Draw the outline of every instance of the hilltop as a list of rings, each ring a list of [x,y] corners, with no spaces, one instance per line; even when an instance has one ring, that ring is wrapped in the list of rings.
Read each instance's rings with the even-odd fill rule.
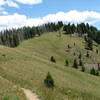
[[[99,96],[100,90],[100,76],[95,76],[90,74],[90,69],[86,68],[86,72],[81,72],[81,66],[77,69],[72,68],[72,67],[75,57],[78,61],[78,56],[81,51],[82,55],[82,61],[86,64],[96,64],[99,62],[100,56],[100,51],[97,55],[96,53],[96,49],[100,50],[100,46],[98,46],[94,41],[94,49],[93,51],[89,51],[91,58],[84,57],[86,56],[87,50],[83,47],[85,46],[85,42],[83,37],[79,37],[61,34],[61,37],[58,36],[60,32],[48,32],[50,33],[45,33],[39,37],[35,37],[31,39],[22,42],[19,46],[15,48],[11,48],[3,46],[0,46],[0,70],[1,82],[3,82],[0,86],[1,87],[0,92],[0,98],[2,98],[2,94],[3,95],[8,93],[16,95],[21,99],[19,100],[25,100],[25,96],[21,88],[25,88],[30,90],[36,93],[41,99],[42,100],[100,100],[100,94]],[[48,88],[44,85],[44,79],[45,79],[48,72],[50,72],[55,82],[55,86],[53,90]],[[52,55],[56,59],[56,63],[51,62],[50,59]],[[66,58],[69,62],[69,66],[65,66],[65,62]],[[18,86],[13,90],[12,86]],[[72,48],[68,49],[68,44]],[[94,61],[93,57],[94,58],[96,59]],[[6,88],[8,88],[7,90],[6,92]],[[2,89],[4,89],[4,93],[3,91]]]

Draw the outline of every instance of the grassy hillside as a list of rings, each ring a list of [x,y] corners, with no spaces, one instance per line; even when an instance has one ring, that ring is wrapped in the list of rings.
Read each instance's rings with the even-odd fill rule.
[[[84,48],[84,39],[77,37],[72,37],[63,35],[60,37],[58,37],[58,33],[57,32],[53,33],[44,34],[44,35],[25,41],[19,46],[16,48],[9,48],[2,46],[0,46],[0,76],[3,78],[4,84],[6,79],[8,82],[6,86],[10,87],[9,82],[10,82],[15,85],[24,88],[28,88],[34,92],[35,92],[40,96],[41,100],[100,100],[100,77],[93,76],[88,73],[88,69],[85,74],[79,70],[74,69],[71,67],[73,63],[73,59],[78,57],[79,52],[81,51],[83,55],[83,59],[84,63],[89,64],[94,64],[99,62],[100,57],[100,53],[98,54],[95,53],[95,49],[97,48],[99,49],[100,47],[93,46],[95,48],[93,52],[90,51],[90,54],[93,58],[89,59],[84,56],[87,52]],[[54,79],[56,85],[54,89],[50,89],[46,88],[44,84],[44,80],[48,71],[50,72]],[[50,62],[50,56],[54,56],[57,62],[57,63],[53,64],[55,63]],[[14,88],[16,91],[15,95],[16,94],[20,92],[22,93],[22,96],[21,94],[18,96],[22,99],[19,100],[25,100],[24,97],[22,92],[18,91]],[[70,63],[69,67],[65,67],[65,61],[67,58],[70,62]],[[68,43],[72,47],[70,50],[67,48]],[[7,89],[13,93],[14,93],[12,89]],[[3,92],[0,90],[2,93],[0,96],[2,97]],[[75,51],[76,55],[74,56],[73,54]],[[69,50],[67,53],[65,50]],[[4,86],[0,84],[0,87]],[[94,58],[96,59],[94,61],[93,57]],[[76,44],[74,47],[74,43]]]

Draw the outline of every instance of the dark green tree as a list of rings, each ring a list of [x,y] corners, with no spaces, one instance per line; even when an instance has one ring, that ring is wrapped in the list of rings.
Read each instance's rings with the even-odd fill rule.
[[[89,37],[87,37],[86,44],[85,48],[88,50],[93,50],[93,40]]]
[[[79,66],[83,66],[83,63],[81,59],[79,61]]]
[[[97,70],[95,74],[97,76],[99,76],[99,71]]]
[[[76,45],[75,41],[74,43],[74,47]]]
[[[90,56],[88,50],[86,56],[88,59]]]
[[[50,60],[52,61],[50,62],[56,63],[56,61],[54,57],[52,55]]]
[[[99,44],[100,44],[100,31],[97,31],[96,33],[96,37],[95,41]]]
[[[96,72],[94,68],[93,67],[90,71],[90,74],[95,75],[96,75]]]
[[[78,58],[81,59],[82,57],[81,51]]]
[[[99,51],[98,50],[97,48],[96,51],[97,55]]]
[[[65,66],[69,66],[69,61],[67,59],[65,62]]]
[[[54,88],[55,84],[54,86],[54,80],[49,72],[48,72],[45,80],[44,81],[45,85],[49,88]]]
[[[82,73],[83,72],[85,72],[85,67],[83,65],[81,68]]]
[[[74,62],[72,67],[76,69],[78,69],[78,64],[76,59],[74,59]]]

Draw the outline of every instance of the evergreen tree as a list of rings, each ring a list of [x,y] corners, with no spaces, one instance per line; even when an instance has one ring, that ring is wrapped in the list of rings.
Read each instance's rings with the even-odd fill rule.
[[[57,63],[56,62],[56,61],[54,57],[52,55],[51,58],[51,62]]]
[[[65,62],[65,66],[69,66],[69,63],[67,59]]]
[[[81,51],[78,58],[81,59],[82,57]]]
[[[93,50],[93,40],[91,38],[87,37],[86,43],[86,47],[84,47],[88,50]]]
[[[78,69],[78,64],[76,59],[74,59],[73,68]]]
[[[95,74],[97,76],[99,76],[99,71],[97,70]]]
[[[90,56],[88,50],[86,56],[87,57],[89,58]]]
[[[100,44],[100,31],[97,31],[96,33],[96,37],[95,41],[99,44]]]
[[[98,50],[97,48],[96,51],[97,55],[99,51]]]
[[[61,21],[58,22],[59,29],[63,26],[63,22]]]
[[[79,66],[83,66],[83,63],[81,59],[79,61]]]
[[[95,75],[96,75],[96,72],[94,68],[93,67],[90,71],[90,74]]]
[[[40,36],[42,34],[46,32],[51,32],[58,31],[59,30],[59,26],[60,27],[64,24],[60,22],[56,24],[54,23],[50,23],[43,25],[35,27],[26,27],[15,29],[5,30],[0,32],[0,44],[11,47],[15,47],[19,45],[21,41],[22,42],[24,40],[26,40],[32,38],[36,36]]]
[[[81,68],[82,73],[83,72],[85,72],[85,67],[83,65]]]
[[[54,81],[50,73],[48,71],[48,73],[45,80],[44,81],[45,85],[49,88],[53,88],[55,85],[54,86]]]
[[[75,41],[74,43],[74,47],[76,45]]]

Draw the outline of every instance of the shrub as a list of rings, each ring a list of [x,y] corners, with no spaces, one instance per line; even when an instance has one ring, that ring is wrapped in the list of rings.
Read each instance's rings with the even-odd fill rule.
[[[74,47],[76,45],[74,41]]]
[[[65,61],[65,66],[68,66],[69,64],[68,60]]]
[[[78,58],[81,59],[82,57],[81,51]]]
[[[89,58],[90,56],[88,50],[86,56],[87,57]]]
[[[56,61],[54,57],[52,55],[51,59],[51,63],[52,62],[56,63]]]
[[[79,66],[83,66],[83,63],[81,59],[79,61]]]
[[[84,72],[85,72],[85,67],[83,65],[81,71]]]
[[[48,71],[48,73],[45,80],[44,81],[45,85],[49,88],[53,88],[54,86],[54,81],[50,73]]]
[[[67,45],[68,49],[71,49],[71,46],[69,44]]]
[[[98,50],[97,48],[96,51],[97,55],[99,51]]]
[[[73,64],[73,68],[79,69],[78,68],[78,64],[76,59],[75,59]]]
[[[90,72],[90,74],[95,75],[96,75],[96,72],[94,68],[92,68]]]
[[[99,76],[99,71],[97,70],[95,74],[97,76]]]

